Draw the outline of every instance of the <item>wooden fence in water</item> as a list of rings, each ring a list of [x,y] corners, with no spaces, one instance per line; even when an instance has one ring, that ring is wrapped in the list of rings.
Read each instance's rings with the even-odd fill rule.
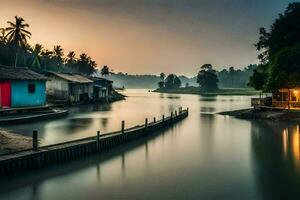
[[[29,170],[33,170],[68,161],[85,157],[89,155],[95,154],[129,142],[150,135],[154,132],[164,128],[169,127],[182,120],[188,116],[188,109],[184,110],[180,108],[178,114],[177,111],[171,113],[171,116],[165,117],[163,115],[161,120],[156,121],[156,118],[153,118],[153,122],[149,123],[147,117],[145,120],[145,124],[127,129],[125,129],[125,123],[123,120],[122,122],[120,131],[101,135],[98,131],[96,136],[95,136],[47,146],[38,147],[37,132],[33,131],[33,147],[31,150],[27,150],[5,155],[0,156],[0,176],[5,176]]]

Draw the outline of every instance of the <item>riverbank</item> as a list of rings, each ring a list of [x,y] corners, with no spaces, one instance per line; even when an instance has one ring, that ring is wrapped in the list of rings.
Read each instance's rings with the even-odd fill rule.
[[[291,122],[300,121],[300,111],[292,110],[267,110],[263,109],[261,110],[250,108],[248,109],[237,110],[231,111],[222,112],[218,113],[218,114],[231,116],[242,119],[262,119],[276,121],[284,121]]]
[[[0,154],[6,154],[24,150],[29,149],[32,147],[32,139],[29,137],[24,136],[6,131],[7,130],[0,129]]]
[[[153,92],[164,93],[184,94],[206,95],[246,95],[250,96],[255,95],[259,95],[260,93],[260,91],[255,91],[257,90],[247,88],[235,89],[232,88],[220,89],[214,91],[206,92],[200,91],[198,87],[183,87],[181,88],[169,89],[163,88],[159,88],[153,91]]]

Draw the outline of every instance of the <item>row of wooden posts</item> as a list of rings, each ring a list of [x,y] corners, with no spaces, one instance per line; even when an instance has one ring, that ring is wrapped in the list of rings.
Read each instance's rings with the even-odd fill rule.
[[[38,131],[36,130],[35,129],[32,133],[32,150],[37,151],[39,147],[38,144]],[[125,131],[125,123],[124,119],[121,123],[121,133],[124,133]],[[176,109],[173,114],[173,112],[171,112],[170,118],[171,116],[171,120],[172,120],[174,116],[174,114],[176,118],[178,114]],[[99,143],[101,135],[100,136],[100,131],[97,131],[97,143]],[[145,127],[148,127],[148,118],[145,118]],[[182,107],[179,107],[179,114],[182,113],[183,110]],[[162,115],[162,122],[166,121],[165,120],[165,115]],[[153,121],[153,123],[156,123],[156,119],[154,116]],[[187,110],[188,112],[188,107]]]

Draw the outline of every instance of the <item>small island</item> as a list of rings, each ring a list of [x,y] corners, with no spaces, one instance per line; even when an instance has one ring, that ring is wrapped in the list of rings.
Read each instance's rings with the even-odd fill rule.
[[[211,64],[204,64],[201,68],[197,76],[196,77],[196,81],[199,86],[198,87],[194,86],[190,86],[186,83],[185,87],[181,87],[182,84],[180,78],[174,74],[170,74],[165,79],[165,74],[163,73],[160,74],[161,81],[158,84],[158,89],[154,90],[154,92],[165,93],[185,94],[208,95],[257,95],[262,92],[249,87],[245,88],[219,88],[218,85],[219,80],[216,69],[215,71]]]

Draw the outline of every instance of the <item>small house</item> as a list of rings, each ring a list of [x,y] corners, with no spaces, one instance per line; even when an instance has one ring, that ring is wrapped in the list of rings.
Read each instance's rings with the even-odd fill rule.
[[[22,67],[16,67],[0,66],[0,108],[10,108],[29,107],[44,106],[46,103],[46,84],[47,78],[27,68]]]
[[[286,109],[300,109],[300,88],[292,88],[290,89],[286,88],[282,88],[274,92],[273,92],[271,97],[259,98],[252,98],[251,101],[252,106],[257,107],[268,107]]]
[[[66,73],[61,73],[49,72],[45,75],[50,78],[51,81],[47,82],[46,88],[47,90],[47,94],[49,101],[56,101],[54,102],[60,101],[72,104],[76,103],[87,102],[93,99],[93,81],[89,79],[82,75],[78,74]]]
[[[92,76],[88,77],[91,80],[93,80],[93,97],[95,101],[107,101],[109,96],[112,94],[113,90],[113,81],[108,80],[108,79],[97,77],[90,77]]]
[[[285,108],[290,109],[288,108],[300,109],[300,88],[291,88],[293,89],[282,88],[277,91],[272,93],[272,106],[275,107]]]

